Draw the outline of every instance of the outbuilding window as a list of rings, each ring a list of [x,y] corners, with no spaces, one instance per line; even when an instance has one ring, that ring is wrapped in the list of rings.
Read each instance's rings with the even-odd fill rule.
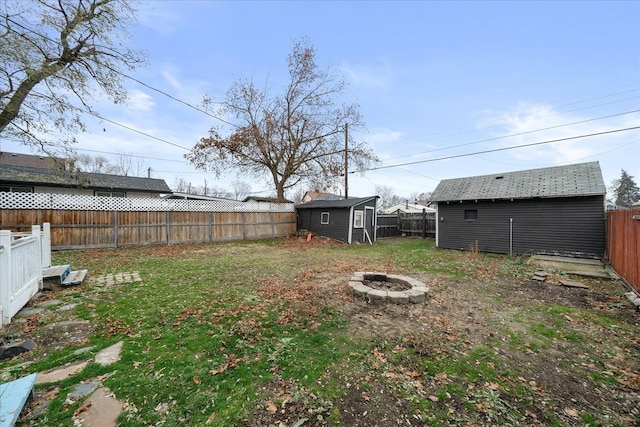
[[[356,210],[358,211],[354,211],[354,228],[363,228],[364,224],[364,212],[360,210]]]
[[[477,210],[475,209],[465,209],[464,213],[466,222],[467,221],[476,221],[477,219]]]
[[[321,215],[321,224],[329,224],[329,212],[322,212]]]

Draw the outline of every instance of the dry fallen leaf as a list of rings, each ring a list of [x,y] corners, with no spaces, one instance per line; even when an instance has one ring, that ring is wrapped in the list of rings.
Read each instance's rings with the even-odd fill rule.
[[[564,411],[566,415],[576,418],[580,417],[579,416],[578,412],[574,409],[569,408],[565,408]]]
[[[217,415],[214,411],[208,418],[205,424],[211,424],[215,419]]]
[[[202,382],[201,381],[199,377],[198,376],[194,376],[196,377],[193,377],[193,382],[198,385]]]
[[[272,414],[274,414],[277,412],[277,408],[275,404],[272,402],[268,402],[267,405],[267,411]]]
[[[444,380],[448,378],[448,375],[445,373],[439,373],[435,375],[435,379],[438,380]]]

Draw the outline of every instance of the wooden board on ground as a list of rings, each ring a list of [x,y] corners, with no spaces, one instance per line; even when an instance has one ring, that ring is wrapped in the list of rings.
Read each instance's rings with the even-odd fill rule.
[[[37,374],[33,374],[14,381],[0,385],[0,427],[13,427],[18,419],[27,400],[32,391],[36,380]]]
[[[568,281],[566,280],[561,280],[560,282],[563,286],[576,288],[589,289],[589,287],[579,282]]]

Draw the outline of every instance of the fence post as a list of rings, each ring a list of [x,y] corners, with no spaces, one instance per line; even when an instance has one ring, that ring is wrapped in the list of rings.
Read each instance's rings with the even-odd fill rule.
[[[209,239],[208,240],[209,242],[213,242],[213,212],[208,212],[208,235]]]
[[[241,212],[242,224],[243,240],[246,240],[246,225],[245,212],[243,211]]]
[[[118,235],[119,233],[119,224],[118,211],[114,209],[114,247],[118,249],[119,239]]]
[[[42,253],[42,267],[47,268],[51,266],[51,242],[50,223],[44,222],[42,228],[42,237],[41,241]]]
[[[426,208],[423,208],[423,223],[422,238],[424,239],[426,238],[427,226],[427,219]]]
[[[43,257],[42,253],[43,249],[43,240],[41,234],[40,225],[32,225],[32,237],[36,238],[38,251],[36,251],[38,256],[38,267],[39,265],[38,274],[38,289],[39,291],[43,289],[42,269],[43,265]]]
[[[271,225],[272,237],[275,237],[275,222],[272,210],[270,207],[269,214]]]
[[[12,269],[11,254],[11,231],[7,230],[1,230],[0,233],[0,326],[10,323],[11,318],[5,319],[5,313],[10,313],[10,302]]]
[[[166,218],[166,237],[167,245],[169,245],[171,244],[170,235],[171,232],[170,227],[170,211],[166,211],[165,220]]]

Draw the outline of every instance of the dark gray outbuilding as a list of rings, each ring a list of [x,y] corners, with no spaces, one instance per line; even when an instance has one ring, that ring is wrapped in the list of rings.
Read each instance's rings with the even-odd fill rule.
[[[442,180],[432,194],[430,201],[437,203],[436,245],[442,248],[468,250],[477,248],[479,251],[522,255],[541,254],[593,258],[602,258],[605,250],[605,201],[606,189],[598,161],[578,164],[464,178]]]
[[[337,200],[315,200],[302,204],[296,205],[297,219],[297,228],[315,233],[321,236],[330,238],[350,244],[358,242],[372,242],[376,241],[377,196],[360,198],[353,198]]]

